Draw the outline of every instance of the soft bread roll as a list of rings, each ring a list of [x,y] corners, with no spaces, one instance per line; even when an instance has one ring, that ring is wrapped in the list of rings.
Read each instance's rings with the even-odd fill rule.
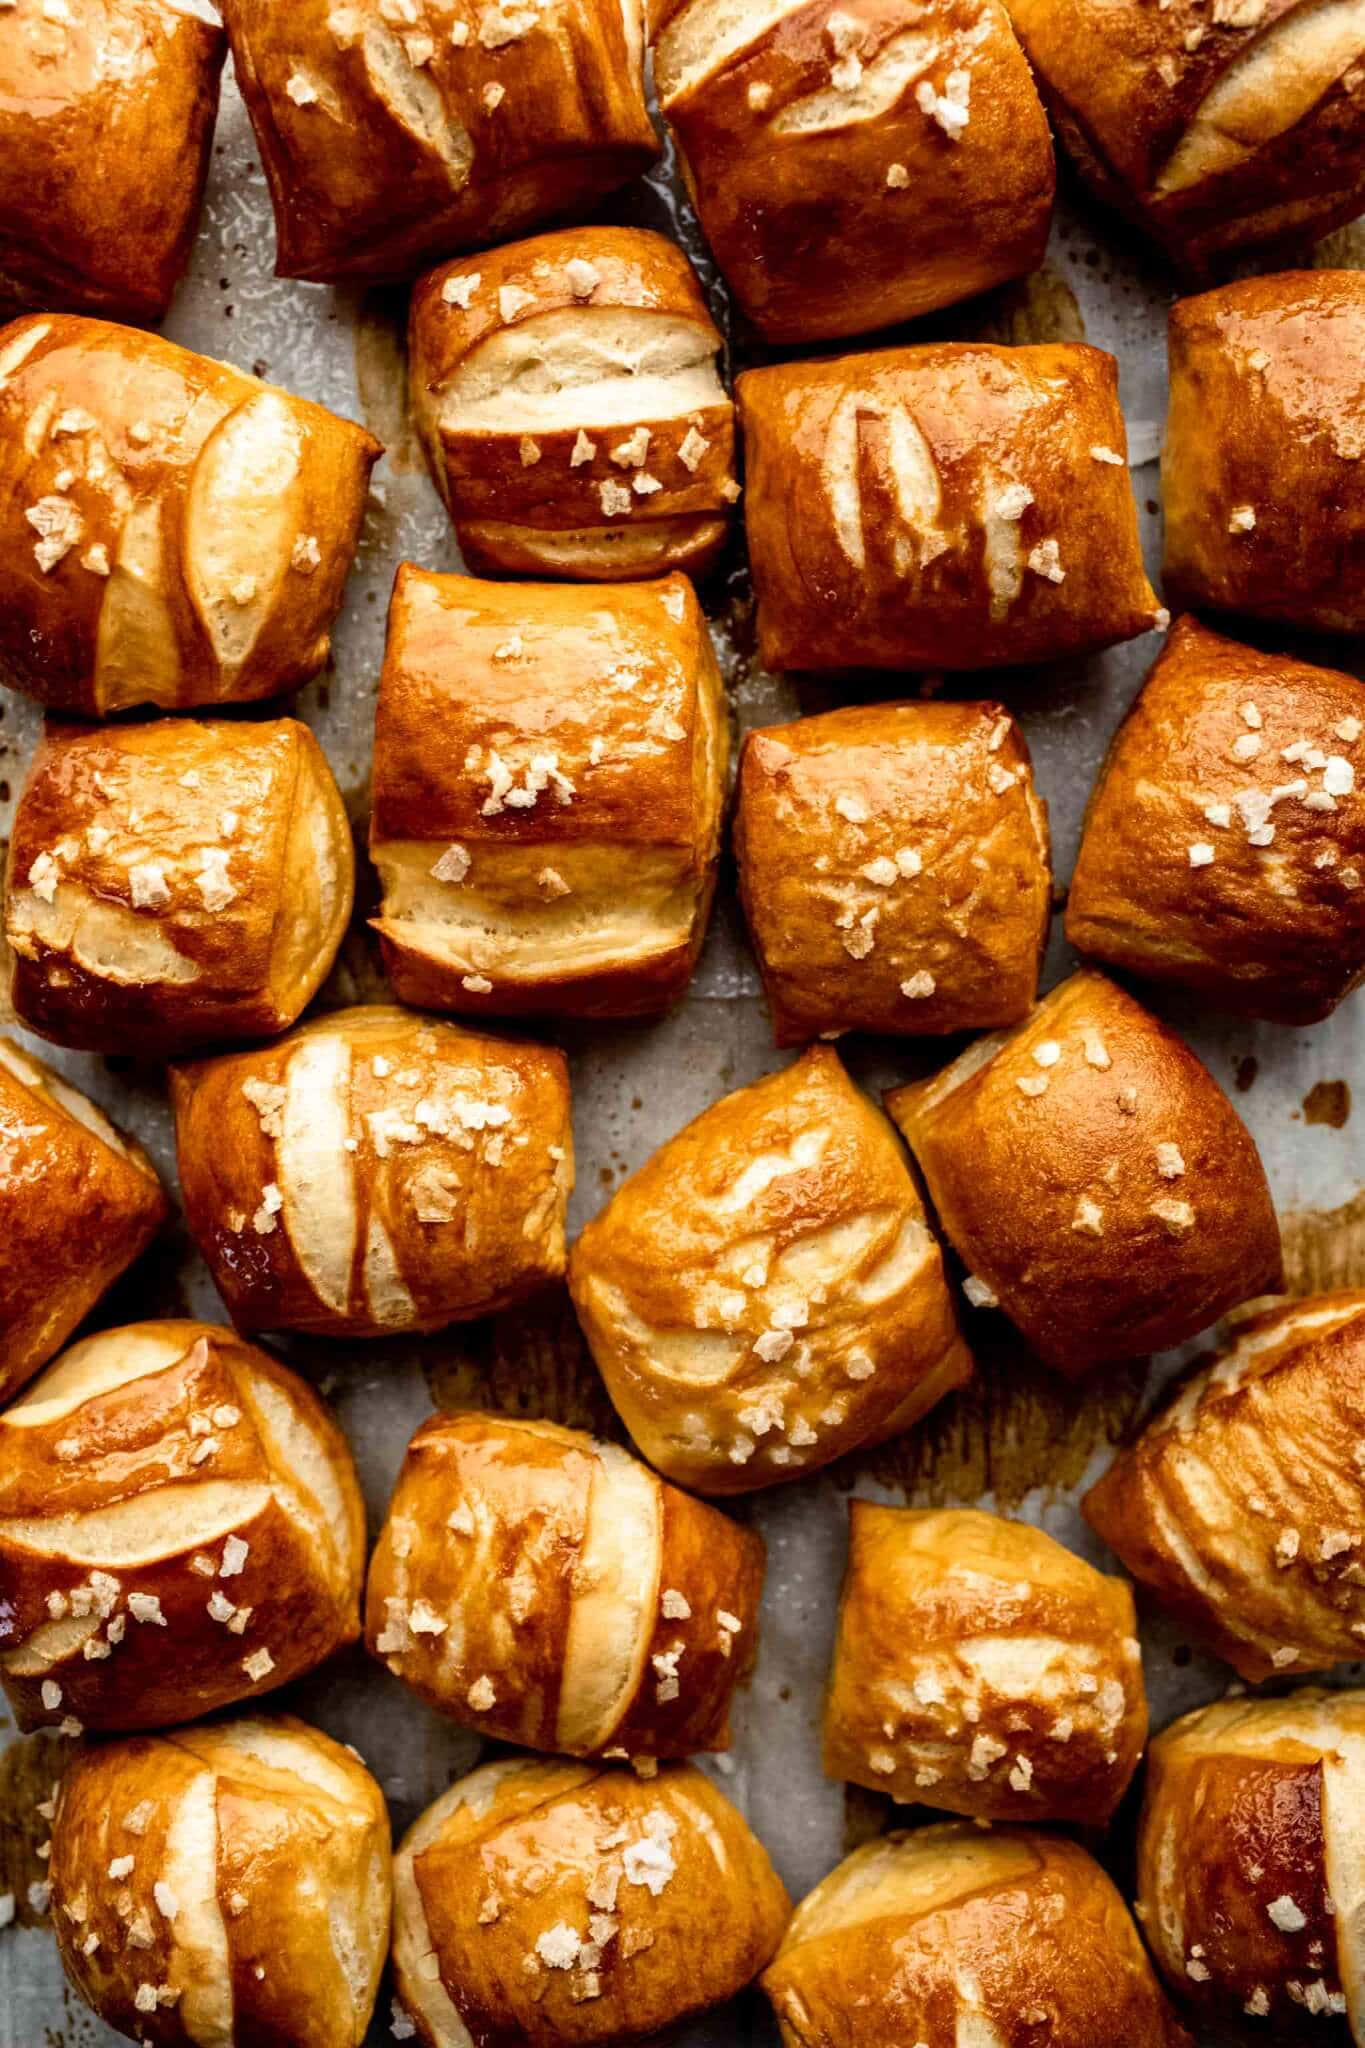
[[[972,1361],[958,1331],[938,1247],[902,1151],[885,1119],[850,1081],[834,1051],[820,1046],[784,1069],[723,1098],[686,1126],[621,1186],[573,1247],[568,1278],[578,1315],[613,1402],[642,1453],[666,1476],[702,1494],[734,1494],[801,1477],[851,1450],[895,1436],[971,1375]]]
[[[646,170],[660,152],[643,93],[643,0],[539,0],[532,6],[485,4],[485,0],[223,0],[237,77],[255,132],[276,217],[276,274],[322,281],[407,278],[444,254],[506,239],[547,218],[581,210]]]
[[[1039,266],[1046,247],[1055,183],[1051,137],[1033,80],[1000,0],[899,0],[873,7],[864,0],[744,0],[659,0],[651,21],[659,104],[677,139],[681,163],[716,261],[743,309],[771,342],[792,343],[867,332],[949,305]]]
[[[384,891],[378,929],[389,979],[400,999],[424,1007],[486,1013],[628,1016],[656,1014],[684,994],[703,941],[715,885],[728,757],[727,703],[705,619],[686,578],[602,589],[483,582],[401,565],[395,584],[376,721],[370,848]]]
[[[317,406],[153,335],[76,316],[42,315],[18,320],[0,331],[0,678],[56,710],[99,715],[148,704],[167,709],[267,697],[303,684],[322,667],[359,533],[370,469],[382,450],[369,433]]]
[[[1233,612],[1330,632],[1365,633],[1365,468],[1365,275],[1351,271],[1313,271],[1250,279],[1174,304],[1170,318],[1170,401],[1162,466],[1166,547],[1164,580],[1175,606]]]
[[[999,703],[901,703],[850,707],[747,734],[741,756],[735,834],[741,893],[780,1046],[855,1030],[909,1035],[989,1028],[1020,1021],[1034,1002],[1052,905],[1048,828],[1023,733]]]
[[[850,1501],[850,1547],[824,1719],[825,1773],[882,1791],[899,1804],[923,1803],[982,1820],[1104,1823],[1113,1815],[1139,1763],[1147,1735],[1147,1712],[1133,1598],[1125,1582],[1101,1574],[1035,1527],[981,1511],[900,1509]]]
[[[1013,347],[937,344],[747,371],[736,384],[747,458],[747,523],[762,662],[770,669],[925,668],[959,670],[1026,663],[1093,651],[1152,629],[1164,616],[1143,571],[1113,357],[1080,344]]]
[[[764,1563],[763,1539],[669,1485],[616,1446],[546,1423],[471,1412],[430,1417],[412,1440],[370,1568],[367,1592],[367,1640],[371,1651],[433,1707],[493,1738],[568,1755],[680,1756],[728,1748],[730,1698],[754,1660]]]
[[[7,1038],[0,1038],[0,1239],[5,1249],[0,1267],[0,1401],[6,1400],[51,1358],[114,1281],[146,1248],[170,1212],[152,1163],[140,1145],[115,1127],[98,1107],[55,1072]]]
[[[1343,1292],[1302,1300],[1253,1304],[1233,1323],[1227,1348],[1205,1359],[1171,1404],[1112,1465],[1082,1501],[1086,1519],[1132,1573],[1247,1680],[1318,1670],[1361,1657],[1365,1636],[1365,1473],[1360,1454],[1365,1421],[1365,1292]]]
[[[294,1022],[330,970],[350,918],[355,859],[346,809],[323,751],[307,726],[290,719],[257,722],[169,720],[101,728],[51,723],[36,751],[15,817],[6,880],[5,933],[14,957],[12,1001],[22,1021],[49,1039],[82,1049],[142,1057],[171,1056],[213,1043],[274,1033]]]
[[[936,1077],[891,1092],[886,1105],[910,1144],[947,1237],[972,1275],[966,1290],[976,1304],[1001,1307],[1045,1363],[1068,1375],[1184,1342],[1238,1303],[1277,1285],[1282,1274],[1279,1230],[1257,1147],[1227,1098],[1184,1042],[1104,976],[1083,970],[1056,987],[1017,1030],[979,1040]]]
[[[1365,687],[1352,676],[1239,645],[1187,618],[1180,621],[1116,736],[1089,805],[1068,899],[1065,931],[1073,946],[1119,969],[1186,986],[1228,1009],[1305,1025],[1326,1017],[1365,976],[1365,802],[1355,780],[1365,728]]]
[[[698,576],[713,562],[724,541],[735,499],[733,407],[720,381],[718,357],[723,343],[683,251],[656,233],[604,226],[569,230],[501,248],[438,269],[419,282],[412,299],[409,347],[414,414],[435,480],[451,514],[462,553],[475,570],[603,581],[657,576],[679,568]]]
[[[1293,237],[1307,244],[1360,214],[1365,193],[1365,5],[1359,0],[1162,0],[1008,0],[1009,9],[1066,150],[1098,194],[1153,237],[1184,267],[1199,271],[1224,252]]]
[[[105,1332],[73,1346],[0,1415],[0,1678],[21,1727],[60,1723],[65,1731],[164,1727],[287,1683],[357,1637],[364,1540],[363,1508],[349,1449],[329,1413],[304,1381],[224,1328],[188,1321],[161,1321]]]
[[[761,1984],[774,2005],[785,2048],[1012,2048],[1036,2041],[1053,2048],[1096,2048],[1109,2041],[1127,2048],[1194,2048],[1161,1991],[1121,1897],[1099,1865],[1083,1849],[1059,1836],[1021,1830],[980,1831],[964,1822],[881,1836],[848,1856],[801,1904]]]
[[[205,1061],[171,1073],[178,1159],[187,1219],[235,1323],[242,1329],[297,1329],[327,1336],[371,1337],[438,1328],[510,1305],[564,1272],[564,1212],[574,1173],[567,1064],[558,1050],[486,1037],[378,1004],[331,1013],[262,1048]]]
[[[620,1767],[510,1757],[460,1779],[412,1826],[395,1857],[395,1988],[424,2048],[466,2048],[471,2040],[548,2048],[640,2041],[739,1992],[773,1956],[791,1907],[762,1847],[731,1803],[694,1766],[667,1763],[645,1781]]]
[[[1243,2030],[1247,2017],[1271,2023],[1248,2034],[1280,2041],[1338,2037],[1331,2018],[1346,2017],[1354,2043],[1365,2041],[1365,1960],[1360,1909],[1365,1867],[1360,1817],[1365,1799],[1365,1693],[1304,1690],[1285,1697],[1221,1701],[1182,1717],[1153,1742],[1148,1759],[1145,1802],[1139,1834],[1137,1915],[1169,1986],[1209,2025]]]
[[[51,1831],[51,1920],[64,1968],[77,1993],[110,2027],[157,2048],[204,2048],[204,2044],[267,2043],[296,2048],[358,2048],[366,2033],[385,1959],[391,1900],[390,1828],[381,1789],[352,1751],[292,1717],[245,1718],[81,1748],[63,1776]]]
[[[11,0],[0,18],[0,299],[64,308],[84,308],[151,322],[163,316],[188,259],[203,196],[226,41],[221,27],[190,12],[182,0],[83,0],[79,6],[53,8],[39,0]]]

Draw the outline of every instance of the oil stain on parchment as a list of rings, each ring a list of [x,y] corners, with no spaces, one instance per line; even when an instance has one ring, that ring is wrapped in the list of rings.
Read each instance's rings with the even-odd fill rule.
[[[1286,1291],[1296,1294],[1313,1294],[1337,1289],[1365,1287],[1365,1190],[1361,1190],[1347,1202],[1333,1209],[1305,1209],[1280,1215],[1286,1274]]]
[[[1017,1507],[1035,1488],[1060,1493],[1079,1485],[1096,1451],[1115,1446],[1132,1430],[1142,1403],[1147,1377],[1146,1361],[1104,1368],[1074,1385],[1042,1365],[999,1317],[1000,1329],[983,1337],[974,1323],[971,1338],[978,1369],[969,1385],[937,1404],[924,1419],[900,1438],[842,1461],[835,1474],[850,1487],[860,1476],[899,1493],[920,1506],[976,1503],[989,1494],[998,1508]]]
[[[446,1335],[425,1369],[432,1400],[438,1409],[477,1408],[514,1416],[547,1420],[621,1442],[626,1437],[581,1332],[565,1287],[548,1290],[531,1302]]]
[[[1086,328],[1078,301],[1067,279],[1049,266],[1001,290],[981,302],[983,314],[973,339],[1014,346],[1058,342],[1085,342]]]
[[[37,1852],[48,1842],[51,1831],[51,1815],[38,1810],[51,1802],[56,1785],[73,1750],[68,1740],[51,1734],[42,1733],[12,1742],[0,1755],[0,1894],[12,1893],[19,1924],[43,1925],[45,1916],[30,1903],[30,1888],[47,1882],[47,1862]]]
[[[1351,1090],[1346,1080],[1336,1079],[1315,1083],[1303,1099],[1302,1110],[1306,1124],[1342,1129],[1349,1119],[1351,1110]]]
[[[367,292],[356,310],[353,344],[359,406],[366,426],[384,444],[390,470],[398,476],[413,473],[422,468],[422,456],[412,416],[405,339],[406,294],[395,291],[376,290]]]

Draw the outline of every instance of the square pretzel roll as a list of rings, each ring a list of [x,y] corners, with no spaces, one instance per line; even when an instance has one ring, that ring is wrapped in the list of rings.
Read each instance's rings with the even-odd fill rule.
[[[888,1122],[851,1082],[833,1050],[817,1046],[786,1068],[716,1102],[664,1145],[622,1185],[572,1248],[569,1277],[575,1307],[612,1400],[640,1450],[665,1476],[702,1494],[733,1494],[796,1479],[850,1451],[897,1435],[971,1374],[972,1361],[958,1331],[937,1243],[928,1226],[916,1184]]]
[[[1138,1916],[1163,1975],[1205,2025],[1246,2038],[1280,2042],[1346,2038],[1331,2022],[1344,2016],[1353,2042],[1365,2039],[1365,1966],[1359,1908],[1362,1867],[1360,1816],[1365,1797],[1365,1692],[1304,1690],[1283,1697],[1221,1700],[1178,1719],[1151,1744],[1138,1842]],[[1247,2018],[1271,2022],[1266,2031],[1246,2029]]]
[[[1256,1144],[1225,1095],[1183,1041],[1103,975],[1083,970],[1056,987],[1016,1030],[980,1039],[936,1077],[891,1092],[886,1105],[910,1145],[947,1238],[968,1268],[967,1293],[974,1304],[1002,1308],[1042,1360],[1068,1376],[1185,1342],[1234,1305],[1280,1284],[1280,1234]]]
[[[1365,728],[1365,686],[1349,675],[1238,645],[1186,617],[1178,625],[1116,736],[1089,805],[1066,908],[1066,936],[1078,950],[1128,972],[1188,986],[1228,1009],[1285,1023],[1309,1024],[1325,1017],[1365,978],[1365,798],[1355,785]]]
[[[729,1748],[731,1696],[754,1662],[765,1556],[762,1538],[665,1482],[617,1446],[547,1423],[472,1412],[431,1416],[412,1439],[371,1564],[367,1592],[367,1642],[372,1652],[434,1708],[494,1739],[573,1756],[680,1757]]]
[[[735,834],[741,893],[780,1046],[854,1029],[885,1033],[944,1033],[1006,1025],[1026,1016],[1034,1000],[1052,906],[1048,827],[1023,733],[999,703],[938,703],[857,705],[747,734],[741,756]]]
[[[326,758],[309,728],[291,718],[265,722],[166,720],[101,728],[50,723],[35,755],[15,816],[7,875],[4,930],[14,955],[13,1002],[20,1019],[50,1040],[88,1050],[147,1057],[168,1056],[227,1039],[266,1036],[294,1022],[328,973],[348,924],[354,888],[354,853],[346,811]]]
[[[414,414],[434,479],[450,512],[465,560],[476,570],[601,581],[656,576],[675,569],[701,575],[721,550],[735,499],[733,407],[719,376],[721,341],[688,258],[663,236],[639,229],[596,227],[561,231],[446,265],[419,281],[411,302],[409,355]]]
[[[323,666],[364,514],[370,468],[383,450],[366,431],[316,405],[148,333],[76,316],[28,316],[0,330],[0,679],[55,709],[98,716],[144,705],[173,709],[270,697],[303,684]]]
[[[1125,1581],[1104,1576],[1040,1530],[977,1510],[923,1511],[886,1507],[855,1499],[850,1502],[850,1547],[824,1715],[824,1771],[885,1793],[898,1804],[924,1803],[984,1821],[1064,1821],[1101,1826],[1112,1817],[1138,1765],[1147,1735],[1147,1713],[1133,1596]]]
[[[171,1726],[289,1682],[357,1638],[364,1557],[364,1508],[346,1438],[305,1381],[225,1328],[183,1320],[145,1322],[90,1337],[66,1351],[0,1416],[0,1679],[21,1728],[59,1724],[64,1733]]]
[[[86,0],[78,7],[51,8],[39,0],[11,0],[0,18],[0,296],[29,304],[107,312],[146,322],[162,318],[188,260],[203,197],[226,43],[222,28],[190,11],[185,0]]]
[[[1202,270],[1223,253],[1294,236],[1307,244],[1360,213],[1365,197],[1365,7],[1356,0],[1128,0],[1007,0],[1015,28],[1028,54],[1064,147],[1092,187],[1189,270]]]
[[[574,1167],[565,1056],[554,1049],[486,1037],[388,1006],[366,1006],[328,1014],[263,1047],[176,1068],[170,1078],[186,1218],[235,1324],[244,1329],[297,1329],[325,1336],[376,1337],[400,1331],[434,1330],[511,1305],[565,1270],[564,1215]]]
[[[657,1014],[684,994],[704,938],[716,881],[728,756],[728,709],[705,618],[685,578],[608,589],[494,584],[402,565],[395,584],[376,721],[370,849],[383,888],[379,932],[387,975],[401,1000],[424,1007],[490,1013],[624,1017]]]
[[[1115,1462],[1083,1499],[1085,1518],[1139,1581],[1151,1588],[1187,1628],[1250,1680],[1320,1670],[1360,1657],[1365,1639],[1365,1475],[1358,1450],[1365,1433],[1365,1292],[1346,1291],[1302,1300],[1252,1304],[1232,1323],[1226,1348],[1205,1358],[1171,1404]]]
[[[20,1388],[57,1350],[116,1279],[146,1249],[170,1210],[151,1162],[140,1145],[115,1127],[98,1107],[55,1072],[8,1039],[0,1038],[0,1234],[5,1249],[0,1271],[0,1402]]]
[[[743,309],[769,341],[789,344],[857,334],[918,317],[1039,267],[1046,247],[1055,185],[1052,143],[1041,101],[1001,0],[745,0],[660,0],[651,28],[659,104],[676,137],[683,169],[714,257]]]
[[[1025,663],[1096,650],[1147,631],[1165,617],[1143,571],[1114,358],[1084,345],[1003,346],[942,344],[750,370],[736,384],[747,459],[747,526],[762,660],[769,669],[922,668],[961,670]]]
[[[364,2040],[386,1958],[391,1900],[390,1834],[384,1795],[353,1749],[288,1716],[242,1716],[210,1725],[82,1747],[62,1775],[51,1832],[51,1923],[67,1978],[79,1995],[110,2027],[157,2048],[199,2048],[205,2042],[289,2044],[289,2048],[342,2048]]]
[[[1346,635],[1365,632],[1365,320],[1365,274],[1318,270],[1251,279],[1175,303],[1170,316],[1170,401],[1162,466],[1166,545],[1164,579],[1174,605],[1238,613]]]
[[[530,6],[474,0],[223,0],[238,83],[252,122],[275,213],[277,275],[323,281],[408,278],[444,254],[506,239],[545,219],[584,209],[649,168],[660,152],[644,96],[643,0],[537,0]]]
[[[423,2048],[459,2048],[470,2040],[502,2048],[604,2048],[642,2041],[740,1992],[774,1954],[790,1915],[790,1901],[764,1850],[735,1806],[695,1766],[668,1762],[646,1780],[624,1768],[510,1756],[457,1780],[412,1826],[395,1855],[394,1976],[399,1999]]]
[[[775,2010],[784,2048],[1022,2048],[1100,2048],[1194,2048],[1160,1987],[1122,1897],[1100,1865],[1078,1845],[1049,1832],[1005,1828],[984,1833],[963,1821],[882,1835],[848,1855],[801,1903],[761,1983]]]

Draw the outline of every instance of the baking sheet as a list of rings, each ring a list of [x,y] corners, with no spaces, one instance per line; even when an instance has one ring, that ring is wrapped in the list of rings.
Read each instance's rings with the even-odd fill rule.
[[[843,1556],[847,1493],[924,1505],[978,1503],[1026,1516],[1085,1557],[1105,1563],[1074,1502],[1180,1358],[1068,1388],[1024,1358],[997,1316],[966,1312],[979,1378],[904,1439],[811,1480],[731,1504],[767,1538],[769,1565],[758,1672],[738,1704],[735,1751],[706,1764],[746,1813],[798,1898],[854,1844],[888,1823],[886,1799],[822,1780],[817,1725]],[[386,445],[329,671],[296,701],[328,750],[362,846],[367,816],[370,742],[387,598],[397,563],[459,567],[449,526],[423,470],[405,400],[402,293],[329,289],[275,280],[269,205],[245,115],[229,79],[218,129],[207,206],[193,263],[165,332],[366,422]],[[1365,1284],[1365,1175],[1350,1091],[1365,1089],[1360,997],[1308,1032],[1200,1016],[1193,1002],[1158,993],[1151,1005],[1184,1033],[1232,1095],[1258,1140],[1282,1215],[1293,1287]],[[578,1179],[569,1217],[575,1231],[660,1141],[720,1095],[779,1065],[728,874],[705,953],[686,1004],[658,1025],[559,1032],[572,1060]],[[357,1456],[374,1537],[410,1433],[433,1406],[478,1402],[621,1435],[566,1303],[561,1300],[417,1343],[276,1345],[334,1401]],[[1066,195],[1040,276],[920,327],[955,338],[1087,339],[1118,354],[1148,567],[1160,560],[1156,458],[1165,403],[1164,323],[1172,285],[1116,224]],[[54,1736],[20,1738],[0,1711],[0,1890],[17,1896],[18,1922],[0,1933],[0,2048],[92,2048],[117,2041],[66,1989],[48,1929],[25,1904],[49,1825],[39,1813],[64,1748]],[[1111,734],[1158,648],[1152,636],[1093,660],[952,685],[958,695],[1004,694],[1023,722],[1052,820],[1057,876],[1070,874],[1084,802]],[[397,1833],[481,1752],[476,1738],[441,1721],[357,1650],[271,1698],[358,1747],[385,1789]],[[757,666],[742,545],[704,596],[741,729],[821,709],[866,686],[775,679]],[[180,1222],[101,1305],[102,1325],[173,1313],[226,1318]],[[172,1128],[160,1070],[41,1049],[143,1141],[174,1188]],[[1226,1691],[1232,1673],[1189,1649],[1147,1602],[1141,1624],[1154,1726]],[[714,275],[667,165],[601,214],[674,232],[714,288]],[[26,701],[0,691],[0,841],[5,841],[39,717]],[[321,1003],[381,999],[385,987],[363,923],[373,883],[362,861],[358,918]],[[939,1065],[945,1050],[912,1042],[845,1040],[840,1050],[871,1089]],[[777,2042],[766,2004],[755,1993],[679,2035],[680,2048]],[[1350,229],[1317,251],[1316,261],[1365,264],[1365,241]],[[1099,1850],[1123,1877],[1127,1834],[1123,1815]],[[1047,959],[1047,985],[1069,971],[1070,953],[1056,931]],[[390,2040],[387,1984],[368,2041]],[[729,333],[729,315],[717,288],[713,308]]]

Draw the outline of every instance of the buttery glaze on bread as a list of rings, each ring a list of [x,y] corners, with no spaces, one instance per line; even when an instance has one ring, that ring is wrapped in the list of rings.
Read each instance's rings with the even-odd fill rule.
[[[594,227],[569,230],[500,248],[439,268],[418,283],[411,303],[409,347],[414,415],[434,478],[451,514],[463,555],[475,570],[603,581],[705,571],[722,548],[735,499],[733,408],[719,378],[721,340],[686,255],[662,236],[638,229]]]
[[[1346,1291],[1300,1300],[1252,1304],[1232,1325],[1228,1347],[1206,1358],[1171,1404],[1115,1462],[1083,1499],[1085,1518],[1131,1572],[1248,1681],[1318,1670],[1361,1657],[1365,1637],[1365,1472],[1359,1448],[1365,1437],[1365,1292]]]
[[[762,1538],[678,1490],[614,1445],[547,1423],[471,1412],[432,1416],[413,1437],[370,1568],[367,1593],[367,1639],[370,1650],[435,1709],[505,1742],[575,1756],[675,1757],[728,1748],[731,1695],[754,1661],[765,1557]]]
[[[1326,632],[1365,633],[1365,464],[1365,275],[1325,269],[1254,278],[1175,303],[1170,316],[1170,401],[1162,466],[1166,546],[1164,581],[1175,606],[1233,612]]]
[[[762,1847],[735,1808],[700,1771],[687,1764],[666,1764],[645,1780],[624,1767],[510,1757],[460,1779],[413,1825],[395,1857],[395,1988],[424,2048],[460,2048],[471,2039],[546,2048],[636,2042],[738,1993],[771,1958],[790,1915],[790,1903]]]
[[[376,721],[370,849],[384,890],[378,929],[390,983],[401,1000],[425,1007],[487,1013],[633,1016],[657,1013],[684,994],[704,936],[715,884],[728,753],[726,699],[705,619],[686,578],[604,589],[496,584],[404,566],[397,572]]]
[[[922,668],[959,670],[1026,663],[1094,651],[1146,631],[1165,619],[1143,571],[1113,357],[1082,345],[935,344],[747,371],[736,385],[747,458],[747,526],[762,660],[769,669]]]
[[[104,1293],[149,1244],[170,1212],[152,1164],[140,1145],[116,1128],[97,1105],[8,1038],[0,1038],[0,1235],[5,1251],[0,1267],[0,1402],[9,1398],[51,1358]]]
[[[63,1775],[51,1831],[51,1920],[63,1966],[78,1995],[111,2027],[158,2048],[201,2048],[207,2043],[288,2043],[290,2048],[358,2048],[366,2033],[386,1955],[391,1899],[390,1834],[384,1795],[353,1751],[292,1717],[246,1718],[81,1748]]]
[[[167,1056],[234,1038],[265,1036],[292,1024],[326,977],[346,929],[354,895],[354,853],[346,811],[325,756],[309,728],[296,721],[168,720],[103,728],[51,723],[37,749],[14,819],[6,881],[5,931],[14,959],[12,999],[21,1021],[51,1040],[82,1049],[144,1057]]]
[[[532,7],[475,0],[225,0],[224,9],[239,85],[252,121],[275,212],[277,275],[324,281],[407,278],[444,254],[506,239],[547,218],[579,211],[646,170],[660,152],[643,94],[643,0],[539,0]]]
[[[986,1821],[1064,1821],[1100,1826],[1112,1816],[1139,1763],[1147,1735],[1147,1712],[1132,1593],[1124,1581],[1104,1576],[1042,1532],[1024,1523],[976,1510],[913,1511],[854,1500],[850,1501],[850,1547],[824,1719],[825,1773],[881,1791],[899,1804],[923,1803]]]
[[[1009,2048],[1046,2042],[1048,2048],[1094,2048],[1108,2040],[1127,2048],[1194,2048],[1162,1993],[1125,1905],[1107,1875],[1084,1850],[1059,1835],[1009,1828],[983,1833],[968,1823],[951,1823],[878,1837],[848,1856],[800,1905],[761,1984],[774,2005],[785,2048]]]
[[[366,431],[313,404],[151,334],[76,316],[34,314],[0,330],[0,679],[57,710],[102,715],[146,704],[171,709],[268,697],[306,682],[322,667],[359,533],[370,469],[382,450]]]
[[[968,1295],[978,1305],[1001,1307],[1044,1361],[1069,1376],[1186,1341],[1244,1299],[1280,1284],[1280,1236],[1261,1161],[1248,1131],[1208,1072],[1179,1038],[1103,975],[1083,970],[1056,987],[1017,1030],[979,1040],[935,1078],[891,1091],[886,1106],[909,1142],[947,1237],[969,1270]]]
[[[190,254],[205,185],[226,40],[221,27],[192,13],[184,0],[81,0],[80,6],[53,7],[42,0],[10,0],[0,16],[0,299],[59,308],[79,308],[153,322],[164,314]]]
[[[789,343],[856,334],[920,316],[1038,267],[1046,245],[1056,182],[1050,134],[1033,80],[1000,0],[825,0],[814,8],[799,0],[727,7],[722,0],[659,0],[651,22],[659,104],[677,138],[682,167],[717,262],[742,307],[769,341]]]
[[[1154,1740],[1148,1757],[1145,1804],[1139,1831],[1137,1914],[1168,1984],[1209,2025],[1245,2030],[1247,2018],[1271,2023],[1247,2036],[1282,2041],[1339,2037],[1331,2019],[1345,2017],[1354,2043],[1365,2041],[1365,1964],[1358,1910],[1365,1863],[1360,1817],[1365,1794],[1365,1692],[1303,1690],[1284,1697],[1220,1701],[1181,1718]]]
[[[161,1321],[105,1332],[73,1346],[0,1414],[0,1678],[21,1728],[59,1724],[64,1732],[169,1726],[287,1683],[357,1637],[364,1550],[364,1506],[342,1431],[304,1381],[224,1328],[188,1321]]]
[[[702,1494],[738,1493],[801,1477],[849,1451],[895,1436],[971,1375],[971,1359],[957,1328],[939,1251],[912,1175],[887,1121],[850,1081],[834,1051],[820,1046],[785,1068],[716,1102],[664,1145],[623,1184],[574,1245],[568,1277],[578,1315],[613,1402],[642,1453],[667,1477]]]
[[[942,702],[853,706],[747,734],[741,755],[735,838],[742,898],[780,1046],[857,1029],[885,1033],[943,1033],[1008,1025],[1026,1016],[1034,1000],[1052,904],[1048,828],[1023,733],[1001,705]]]
[[[1286,1023],[1321,1021],[1365,976],[1365,796],[1355,782],[1365,724],[1365,686],[1351,676],[1238,645],[1188,618],[1180,620],[1113,742],[1089,806],[1067,902],[1066,936],[1077,949],[1126,971],[1187,986],[1226,1008]]]
[[[373,1337],[446,1326],[512,1304],[565,1270],[564,1215],[574,1167],[565,1057],[555,1049],[491,1038],[379,1004],[331,1013],[266,1046],[177,1069],[171,1075],[179,1166],[188,1222],[236,1325],[244,1329],[298,1329],[326,1336]]]
[[[1360,214],[1365,192],[1365,7],[1356,0],[1160,0],[1007,0],[1012,17],[1067,151],[1093,187],[1186,267],[1198,271],[1226,252],[1291,238],[1307,244]]]

